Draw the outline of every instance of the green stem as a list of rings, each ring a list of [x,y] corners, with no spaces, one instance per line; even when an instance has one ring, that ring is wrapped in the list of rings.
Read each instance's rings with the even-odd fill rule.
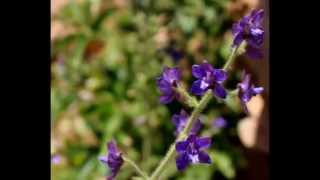
[[[210,90],[208,90],[202,98],[201,100],[194,110],[189,118],[185,127],[176,140],[170,147],[167,153],[164,158],[151,176],[150,180],[155,180],[159,177],[162,172],[167,166],[167,165],[171,159],[172,159],[175,154],[175,142],[183,140],[189,133],[189,132],[192,128],[192,126],[196,120],[199,115],[203,110],[206,106],[210,100],[212,96],[212,91]]]
[[[237,46],[233,48],[232,47],[232,51],[228,59],[223,68],[223,70],[228,71],[229,67],[230,69],[231,63],[232,65],[235,59],[234,57],[235,57],[237,51],[239,46]]]
[[[197,99],[189,94],[182,85],[180,85],[175,89],[181,96],[182,94],[182,98],[184,98],[184,102],[189,106],[192,107],[196,107],[198,106],[198,102]]]
[[[166,155],[161,162],[152,175],[151,174],[150,180],[155,180],[159,177],[162,172],[166,167],[167,165],[173,157],[175,154],[175,143],[172,143]]]
[[[198,117],[199,115],[203,110],[211,99],[213,95],[211,90],[209,89],[205,94],[200,101],[198,105],[193,111],[189,119],[188,120],[186,125],[182,132],[180,134],[178,138],[180,140],[184,138],[184,137],[188,135],[192,128],[194,123]]]
[[[133,167],[139,175],[143,177],[144,179],[149,180],[149,177],[147,175],[147,173],[146,173],[139,168],[134,162],[135,161],[133,161],[127,157],[123,155],[122,156],[123,160]]]

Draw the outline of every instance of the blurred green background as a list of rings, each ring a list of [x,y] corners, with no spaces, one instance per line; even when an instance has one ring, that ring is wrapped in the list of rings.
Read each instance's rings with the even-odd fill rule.
[[[171,116],[184,108],[191,113],[189,109],[176,102],[166,105],[159,104],[159,94],[155,80],[160,74],[164,66],[179,66],[183,72],[183,82],[189,88],[193,79],[191,75],[191,65],[206,59],[216,67],[221,67],[230,53],[231,36],[230,29],[234,21],[227,10],[229,0],[109,0],[83,0],[81,1],[68,1],[57,13],[52,16],[52,20],[59,23],[62,30],[68,32],[63,36],[52,39],[51,46],[51,122],[52,126],[51,147],[51,154],[59,154],[62,158],[61,163],[52,165],[52,179],[57,180],[84,179],[103,180],[108,172],[107,168],[97,160],[98,156],[106,154],[106,142],[114,138],[123,152],[136,161],[140,167],[150,173],[157,165],[174,139],[174,127],[171,122]],[[245,161],[238,148],[239,144],[235,127],[239,118],[243,117],[237,98],[229,96],[226,104],[215,100],[211,102],[201,118],[205,125],[201,135],[213,137],[213,145],[210,149],[210,154],[214,162],[211,166],[202,165],[192,166],[182,173],[178,173],[173,162],[161,178],[166,179],[185,179],[189,180],[198,179],[234,179],[238,168],[245,167]],[[228,128],[219,130],[211,127],[211,121],[217,116],[224,116],[228,121]],[[117,178],[122,179],[132,179],[136,174],[130,166],[124,165]],[[231,90],[235,88],[240,76],[240,71],[231,72],[226,87]]]

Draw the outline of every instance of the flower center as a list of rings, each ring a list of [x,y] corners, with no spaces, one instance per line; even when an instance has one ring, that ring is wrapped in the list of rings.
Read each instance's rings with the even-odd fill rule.
[[[194,154],[196,155],[189,155],[189,157],[193,164],[194,163],[198,163],[199,162],[199,158],[198,154]]]
[[[204,79],[201,81],[200,88],[202,89],[206,89],[209,85],[206,81],[206,79]]]

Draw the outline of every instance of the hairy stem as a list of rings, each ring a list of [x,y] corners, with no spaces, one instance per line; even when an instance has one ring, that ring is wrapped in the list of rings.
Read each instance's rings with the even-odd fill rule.
[[[223,68],[223,70],[228,71],[228,70],[231,66],[233,63],[235,59],[234,57],[235,57],[237,51],[239,46],[237,46],[233,48],[232,49],[231,53],[228,59]]]
[[[175,90],[181,95],[184,101],[188,106],[192,107],[196,107],[198,104],[198,103],[197,99],[189,94],[182,85],[179,85]]]
[[[149,177],[147,175],[147,173],[146,173],[139,168],[134,161],[133,161],[127,157],[123,155],[122,156],[123,160],[133,167],[137,173],[141,176],[146,180],[149,180]]]
[[[185,127],[173,144],[170,147],[167,153],[159,165],[151,176],[150,180],[156,180],[167,166],[167,165],[173,157],[175,154],[175,142],[183,140],[189,133],[189,132],[192,128],[192,126],[200,114],[206,106],[210,100],[212,96],[212,91],[210,90],[208,90],[202,98],[199,103],[193,111],[187,122],[186,126]]]

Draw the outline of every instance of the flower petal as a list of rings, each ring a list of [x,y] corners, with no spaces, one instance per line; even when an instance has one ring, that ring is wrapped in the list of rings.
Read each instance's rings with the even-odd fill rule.
[[[235,36],[234,34],[234,38],[233,42],[232,47],[238,46],[242,43],[243,39],[244,41],[243,34],[241,31],[239,34],[238,32]]]
[[[189,164],[190,163],[188,158],[187,153],[181,153],[183,154],[179,154],[176,159],[176,166],[179,171],[182,171],[186,169],[186,168]]]
[[[202,151],[200,151],[198,155],[199,159],[199,161],[200,163],[211,164],[212,162],[210,157],[206,152]]]
[[[200,66],[202,65],[192,65],[192,75],[195,77],[200,79],[201,78],[205,76],[206,75],[205,70]]]
[[[197,147],[198,148],[200,149],[205,148],[209,148],[211,144],[211,138],[207,137],[202,137],[204,138],[197,138],[195,143]]]
[[[189,142],[187,141],[180,141],[176,143],[175,147],[177,152],[182,153],[180,152],[185,152],[189,144]]]
[[[243,92],[242,92],[240,97],[243,102],[246,103],[250,100],[253,94],[252,93],[250,88],[249,90],[247,90]]]
[[[244,27],[239,24],[241,23],[236,22],[238,23],[234,23],[232,26],[232,33],[234,37],[236,35],[243,32],[244,28]]]
[[[172,84],[175,81],[179,81],[181,77],[180,70],[177,68],[171,68],[165,67],[162,75],[163,77],[163,79]]]
[[[178,114],[174,114],[171,119],[172,122],[176,127],[179,126],[180,122],[180,115]]]
[[[100,156],[98,159],[103,163],[106,165],[107,165],[108,159],[108,157],[106,156]]]
[[[258,28],[250,28],[248,39],[248,43],[250,46],[259,47],[262,45],[264,36],[264,31],[262,29]]]
[[[115,140],[110,140],[112,141],[108,142],[107,146],[108,148],[108,152],[112,154],[119,154],[116,144]]]
[[[208,60],[204,60],[202,64],[201,63],[201,68],[204,69],[205,73],[206,71],[206,75],[208,73],[213,73],[214,69],[211,64],[206,61]]]
[[[160,103],[164,104],[168,104],[168,103],[172,102],[175,96],[174,97],[174,93],[170,94],[165,94],[160,97]]]
[[[262,9],[258,10],[256,10],[252,11],[251,16],[253,25],[257,27],[260,26],[261,26],[262,21],[264,14],[264,10]]]
[[[221,69],[216,69],[215,68],[214,73],[213,75],[216,82],[220,83],[226,80],[227,78],[227,72]]]
[[[252,93],[254,96],[263,92],[264,88],[262,87],[252,87]]]
[[[187,112],[182,109],[180,112],[180,114],[174,114],[171,119],[171,120],[175,126],[176,127],[175,134],[176,135],[178,135],[182,130],[185,126],[187,119],[189,115],[188,116]]]
[[[223,99],[226,98],[227,93],[225,89],[223,88],[221,84],[216,84],[213,90],[213,92],[215,96]]]
[[[191,90],[190,90],[192,94],[199,95],[203,95],[207,89],[202,89],[201,86],[202,81],[201,79],[199,80],[194,81],[191,87]]]
[[[197,138],[198,137],[194,134],[190,134],[187,139],[188,142],[191,143],[195,143],[195,142]]]
[[[239,25],[244,28],[244,27],[248,26],[250,19],[252,18],[251,15],[247,15],[245,16],[239,21]]]
[[[244,70],[243,72],[242,79],[243,79],[241,83],[238,84],[238,87],[243,91],[245,91],[249,89],[250,83],[250,74],[246,74]]]
[[[172,93],[173,89],[172,91],[172,87],[170,83],[166,81],[162,78],[158,78],[160,79],[157,79],[157,85],[160,91],[165,94],[169,94]]]
[[[200,120],[198,119],[194,124],[190,132],[190,134],[197,134],[201,128],[202,126],[202,124]]]

